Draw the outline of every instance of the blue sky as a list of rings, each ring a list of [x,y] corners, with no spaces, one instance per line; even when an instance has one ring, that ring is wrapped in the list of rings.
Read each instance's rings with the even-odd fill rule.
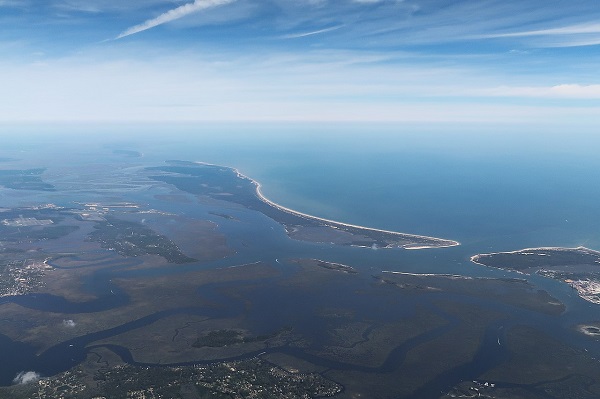
[[[485,0],[135,0],[0,0],[0,89],[0,122],[82,121],[89,122],[304,121],[348,121],[573,124],[595,126],[600,119],[600,5],[597,0],[564,1],[552,0],[506,1]]]

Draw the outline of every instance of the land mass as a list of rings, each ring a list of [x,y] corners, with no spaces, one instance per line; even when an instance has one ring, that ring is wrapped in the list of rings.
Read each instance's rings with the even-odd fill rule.
[[[575,289],[580,297],[595,304],[600,304],[600,252],[583,247],[570,248],[554,247],[541,247],[539,248],[529,248],[516,251],[479,254],[471,257],[472,262],[481,265],[528,274],[535,273],[546,277],[565,282]]]
[[[184,366],[163,368],[149,367],[137,367],[128,365],[106,366],[106,361],[98,354],[99,367],[94,370],[88,370],[80,367],[53,377],[28,384],[12,386],[6,393],[12,398],[89,398],[93,397],[128,398],[288,398],[314,398],[335,396],[343,390],[342,386],[316,373],[292,373],[259,358],[226,362],[219,362],[203,366]]]
[[[123,256],[139,256],[145,254],[155,254],[163,257],[170,263],[187,263],[197,261],[183,254],[177,246],[170,240],[166,237],[158,234],[151,229],[139,223],[131,222],[107,216],[105,221],[99,222],[94,226],[95,230],[89,236],[89,240],[99,242],[103,248],[113,249]]]
[[[53,191],[55,191],[55,187],[52,185],[43,181],[41,176],[45,170],[44,168],[35,168],[37,169],[15,170],[0,170],[0,185],[10,189],[21,190]]]
[[[388,271],[383,271],[381,275],[372,277],[380,284],[395,286],[405,291],[409,291],[425,293],[430,292],[442,292],[457,293],[483,299],[495,299],[517,307],[533,310],[542,313],[558,315],[565,311],[565,305],[545,291],[541,290],[536,290],[534,286],[525,279],[480,277],[476,277],[448,274],[425,274]]]
[[[386,248],[399,247],[407,249],[439,248],[460,245],[457,241],[419,235],[409,234],[344,223],[322,218],[296,211],[273,202],[262,194],[260,183],[244,175],[234,168],[198,162],[171,161],[169,166],[147,168],[147,172],[160,172],[149,177],[154,180],[161,181],[173,185],[180,190],[200,196],[222,201],[232,202],[260,212],[271,218],[284,226],[288,235],[292,238],[305,241],[374,248]]]
[[[358,272],[352,267],[348,265],[333,262],[329,262],[318,259],[291,259],[290,262],[299,264],[303,266],[315,266],[326,269],[331,270],[337,271],[350,274],[357,274]]]

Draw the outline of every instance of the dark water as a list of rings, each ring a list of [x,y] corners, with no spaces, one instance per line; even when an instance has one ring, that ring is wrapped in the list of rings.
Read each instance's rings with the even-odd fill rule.
[[[386,270],[504,277],[512,274],[473,265],[468,260],[472,254],[537,246],[584,246],[600,250],[600,205],[600,185],[594,183],[595,171],[600,170],[600,160],[593,152],[600,147],[600,139],[589,135],[564,135],[542,132],[524,133],[524,128],[507,131],[489,127],[481,131],[453,129],[449,133],[442,128],[314,126],[276,127],[254,127],[242,132],[235,127],[182,128],[167,140],[155,129],[146,134],[137,126],[131,139],[105,137],[121,148],[140,151],[145,157],[125,160],[109,154],[101,140],[94,137],[82,151],[80,135],[71,135],[69,141],[53,140],[51,148],[43,147],[44,140],[28,147],[22,157],[33,166],[49,166],[48,173],[58,175],[69,167],[56,161],[56,152],[78,147],[69,162],[93,163],[100,172],[108,162],[127,162],[133,176],[139,166],[160,164],[167,159],[199,160],[238,167],[244,173],[263,183],[263,194],[282,205],[322,217],[367,226],[458,240],[461,247],[425,251],[375,250],[303,243],[287,239],[280,225],[261,215],[242,209],[227,209],[227,213],[236,216],[243,223],[227,223],[208,212],[221,210],[207,205],[155,202],[156,189],[133,190],[134,200],[191,216],[216,220],[237,254],[221,261],[183,266],[180,270],[209,268],[294,257],[313,257],[352,265],[366,276]],[[280,290],[257,290],[250,295],[255,306],[266,311],[250,313],[247,320],[258,333],[268,333],[291,323],[318,345],[327,326],[314,314],[321,304],[344,302],[355,310],[358,319],[376,316],[383,322],[407,317],[417,304],[430,307],[426,299],[414,299],[402,309],[383,308],[376,298],[352,298],[355,289],[368,289],[369,279],[360,279],[353,285],[297,301],[297,293]],[[112,329],[73,339],[36,356],[34,349],[0,335],[0,384],[7,385],[19,371],[34,370],[50,376],[81,362],[97,340],[142,327],[167,316],[180,313],[228,317],[244,312],[241,304],[218,293],[213,286],[201,292],[224,304],[217,314],[211,309],[189,308],[156,313]],[[600,345],[574,333],[570,327],[578,322],[600,319],[600,309],[576,297],[570,288],[555,281],[533,276],[528,280],[566,303],[569,310],[560,317],[546,316],[485,301],[478,304],[510,313],[512,323],[527,322],[570,344],[600,355]],[[120,275],[130,277],[173,272],[163,270],[124,272],[109,269],[93,275],[86,285],[98,298],[85,303],[71,303],[60,297],[35,295],[3,299],[31,308],[73,314],[106,310],[127,304],[128,296],[111,284],[110,279]],[[472,362],[449,371],[418,392],[415,397],[433,397],[462,379],[472,379],[506,359],[507,354],[499,344],[498,325],[489,325],[482,345]],[[442,334],[456,322],[448,313],[442,315],[450,324],[397,347],[381,367],[374,369],[328,361],[294,348],[277,349],[328,367],[344,370],[388,372],[398,367],[409,349]],[[58,195],[48,198],[40,196],[40,201],[68,204],[74,199]],[[22,201],[21,197],[2,195],[3,206],[14,206]],[[125,348],[112,347],[126,361],[135,363]],[[283,264],[284,276],[293,269]],[[453,300],[469,302],[473,299],[459,297]]]

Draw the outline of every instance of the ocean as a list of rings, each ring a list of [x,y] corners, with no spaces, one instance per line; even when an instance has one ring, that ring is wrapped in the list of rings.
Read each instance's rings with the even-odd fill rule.
[[[567,134],[519,131],[515,126],[507,132],[500,128],[462,131],[455,126],[446,132],[443,126],[422,127],[375,125],[317,127],[309,125],[286,127],[268,125],[243,129],[239,126],[214,128],[217,134],[211,135],[211,127],[189,128],[170,136],[157,152],[140,150],[150,157],[156,157],[157,161],[167,156],[233,166],[263,184],[263,194],[277,203],[309,214],[350,223],[404,232],[444,237],[496,250],[503,250],[534,246],[584,246],[600,249],[600,209],[598,202],[600,186],[594,183],[595,171],[600,170],[600,159],[595,152],[600,146],[600,138],[590,134]]]

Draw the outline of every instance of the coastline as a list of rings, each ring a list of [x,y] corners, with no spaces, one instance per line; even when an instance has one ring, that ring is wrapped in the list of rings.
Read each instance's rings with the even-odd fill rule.
[[[325,223],[334,228],[340,226],[388,234],[409,238],[428,240],[437,240],[441,242],[446,242],[449,244],[441,245],[422,245],[402,247],[407,250],[412,250],[436,248],[446,248],[460,245],[460,242],[453,240],[443,239],[435,237],[405,233],[357,225],[337,221],[319,217],[291,209],[276,203],[264,196],[261,190],[262,186],[260,182],[247,176],[242,173],[238,169],[234,167],[214,164],[200,161],[194,163],[208,166],[223,167],[230,169],[235,172],[238,177],[244,179],[248,180],[255,185],[257,197],[266,204],[288,214],[311,220]]]
[[[488,266],[475,260],[480,257],[485,256],[489,256],[503,254],[519,254],[527,255],[526,251],[538,251],[542,250],[561,251],[571,251],[578,250],[586,252],[595,254],[600,256],[600,252],[583,246],[576,247],[538,247],[526,248],[518,250],[496,252],[477,254],[470,257],[470,261],[475,264],[481,265],[486,267]]]
[[[438,277],[454,279],[459,279],[472,280],[476,278],[474,277],[454,274],[448,274],[426,273],[413,273],[407,272],[393,271],[383,270],[382,273],[385,273],[401,275],[417,277]],[[481,277],[476,277],[479,278]]]
[[[548,256],[543,251],[550,251],[567,253],[574,252],[579,254],[592,255],[596,257],[594,264],[600,264],[600,252],[583,246],[576,247],[549,247],[527,248],[515,251],[499,252],[473,255],[470,259],[471,262],[481,266],[528,275],[535,273],[567,284],[572,288],[577,291],[578,296],[584,300],[594,304],[600,305],[600,282],[597,275],[589,275],[584,272],[578,274],[576,270],[570,270],[568,275],[559,274],[575,264],[566,264],[562,270],[559,266],[555,264],[548,267],[553,273],[544,273],[544,265],[535,265],[519,268],[514,268],[503,266],[495,266],[479,262],[479,260],[485,262],[481,258],[488,258],[497,255],[517,254],[518,255],[541,255]],[[590,265],[593,263],[581,263],[585,265]],[[542,252],[537,253],[532,251]]]

